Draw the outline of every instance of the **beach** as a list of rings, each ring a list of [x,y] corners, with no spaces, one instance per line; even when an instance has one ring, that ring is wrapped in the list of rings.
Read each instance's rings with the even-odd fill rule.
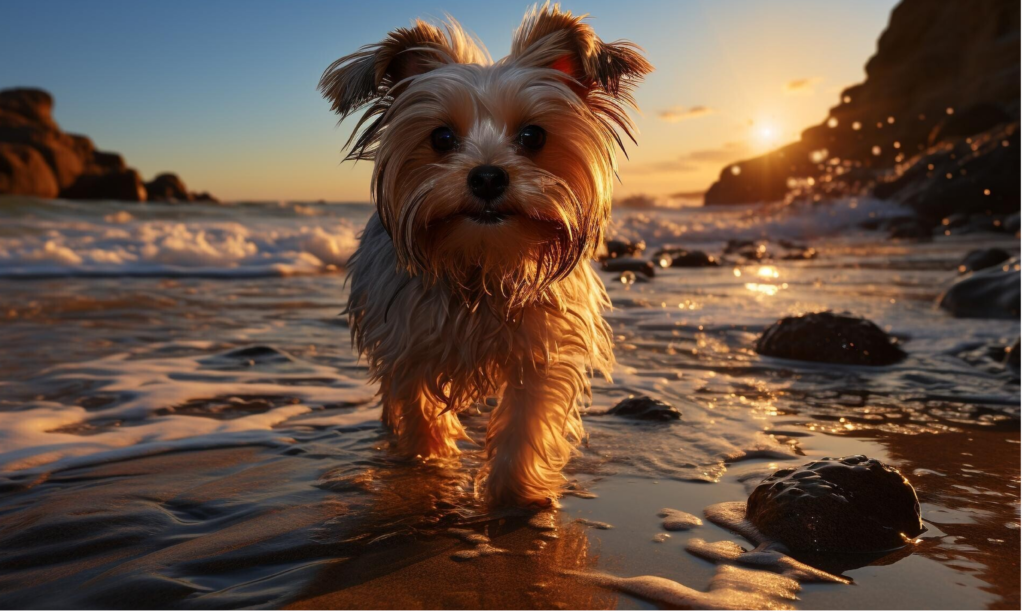
[[[347,298],[344,267],[372,207],[339,203],[128,204],[5,197],[0,202],[0,553],[0,602],[11,608],[644,608],[667,605],[647,583],[615,584],[604,577],[656,576],[700,592],[693,604],[810,608],[1020,608],[1020,378],[1003,354],[1021,335],[1017,319],[954,318],[936,305],[966,253],[996,246],[1019,256],[1019,238],[1010,233],[956,232],[926,241],[892,240],[869,223],[903,214],[898,207],[864,198],[765,210],[745,207],[617,210],[608,237],[646,241],[648,255],[664,244],[713,253],[721,266],[658,269],[653,277],[599,271],[615,307],[608,314],[618,364],[611,383],[594,377],[594,397],[583,415],[588,438],[566,470],[567,486],[557,511],[486,510],[474,493],[481,448],[466,442],[458,463],[404,463],[389,452],[390,438],[379,422],[380,404],[352,347],[342,310]],[[897,467],[917,490],[926,531],[903,549],[870,555],[794,555],[801,561],[845,580],[771,587],[766,575],[749,577],[687,552],[693,540],[754,545],[703,516],[708,505],[744,500],[760,479],[779,468],[859,453]],[[828,310],[863,316],[893,338],[908,357],[890,366],[851,366],[772,358],[754,352],[760,333],[782,317]],[[653,423],[606,413],[622,400],[643,394],[677,408],[680,420]],[[751,260],[724,252],[731,239],[814,248],[813,258]],[[704,523],[687,531],[665,531],[658,513],[665,507],[696,515]],[[481,442],[490,406],[487,402],[462,414],[471,438]],[[740,589],[709,591],[727,580]]]

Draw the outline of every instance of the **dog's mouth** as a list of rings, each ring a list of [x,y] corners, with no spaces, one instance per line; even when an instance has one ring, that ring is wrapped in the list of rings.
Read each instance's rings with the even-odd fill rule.
[[[469,219],[479,224],[486,225],[493,225],[501,223],[508,218],[511,214],[507,212],[498,211],[493,209],[485,209],[483,210],[465,214]]]

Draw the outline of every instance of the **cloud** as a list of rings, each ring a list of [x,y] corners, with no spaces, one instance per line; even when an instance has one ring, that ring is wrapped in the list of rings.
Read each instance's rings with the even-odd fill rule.
[[[668,173],[685,173],[700,170],[707,165],[713,165],[718,166],[737,161],[741,159],[750,153],[750,147],[744,142],[735,141],[725,143],[718,148],[695,150],[682,155],[674,159],[638,165],[629,168],[627,173],[638,175]]]
[[[664,121],[671,123],[675,123],[686,120],[704,116],[715,113],[716,111],[706,106],[700,105],[687,108],[680,106],[675,106],[659,112],[658,117]]]
[[[813,77],[811,78],[803,78],[791,80],[783,85],[783,92],[790,95],[807,94],[813,93],[815,84],[823,80],[819,77]]]

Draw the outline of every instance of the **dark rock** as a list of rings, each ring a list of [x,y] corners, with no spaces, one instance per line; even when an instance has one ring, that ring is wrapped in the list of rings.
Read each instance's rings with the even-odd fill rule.
[[[933,235],[932,226],[927,222],[914,218],[898,218],[884,225],[887,229],[889,233],[889,237],[893,239],[908,239],[926,241],[930,241]]]
[[[939,305],[955,317],[962,318],[988,318],[1016,320],[1020,318],[1021,294],[1020,259],[1012,258],[1000,266],[987,268],[967,275],[953,284],[939,299]]]
[[[1012,233],[1017,233],[1020,231],[1021,221],[1020,211],[1015,212],[1006,216],[1003,222],[1004,231]]]
[[[51,169],[42,156],[37,150],[27,145],[7,143],[0,143],[0,194],[28,195],[46,198],[55,198],[59,191],[59,187]]]
[[[981,103],[972,106],[964,111],[956,113],[943,119],[930,133],[928,141],[929,145],[933,145],[944,140],[967,137],[990,130],[995,127],[1012,121],[1013,117],[999,106],[989,103]]]
[[[602,270],[609,272],[622,272],[627,271],[638,272],[648,277],[654,277],[655,273],[655,268],[652,262],[639,258],[624,258],[618,258],[605,260],[602,264]]]
[[[664,247],[655,252],[653,257],[654,261],[658,263],[664,268],[672,267],[677,268],[686,268],[715,267],[721,265],[716,258],[700,250],[688,250],[681,248]]]
[[[973,136],[971,140],[958,139],[954,142],[945,141],[909,161],[888,179],[876,185],[872,193],[879,198],[894,200],[913,208],[919,217],[934,224],[945,218],[960,214],[969,218],[973,214],[1013,213],[1020,210],[1020,188],[1019,175],[1021,166],[1019,122]]]
[[[730,239],[727,243],[723,251],[725,254],[736,255],[747,260],[756,261],[772,259],[772,254],[768,249],[768,245],[764,242],[757,242],[750,240],[742,240]]]
[[[49,93],[39,89],[31,88],[16,88],[12,89],[0,90],[0,109],[21,116],[33,124],[42,126],[50,130],[57,130],[56,124],[52,118],[53,98]]]
[[[830,363],[879,366],[893,364],[905,358],[906,354],[891,341],[889,336],[872,322],[846,314],[836,314],[829,311],[784,318],[766,329],[757,342],[756,352],[763,355],[795,360]]]
[[[133,168],[120,172],[113,172],[101,175],[81,175],[70,188],[61,192],[62,197],[71,199],[94,200],[145,201],[147,197],[145,187],[137,172]]]
[[[818,254],[817,249],[808,247],[804,249],[791,251],[784,254],[782,258],[784,260],[809,260],[817,258]]]
[[[209,192],[192,192],[191,195],[191,200],[195,202],[199,202],[218,203],[219,201],[216,197],[212,196]]]
[[[1004,262],[1012,257],[1010,253],[1000,248],[990,248],[974,250],[967,254],[958,266],[958,272],[963,273],[973,272],[998,265]]]
[[[898,470],[863,456],[852,456],[841,459],[826,458],[792,469],[781,469],[760,483],[747,500],[746,517],[760,532],[796,552],[875,552],[900,548],[924,530],[920,515],[920,505],[913,487]]]
[[[626,240],[606,240],[607,259],[612,259],[624,257],[641,257],[646,248],[646,243],[642,240],[634,242]]]
[[[626,398],[609,410],[608,414],[641,420],[656,421],[666,421],[677,420],[681,419],[681,413],[674,407],[659,400],[655,400],[647,396]]]
[[[192,200],[191,196],[182,180],[176,175],[172,173],[164,173],[157,176],[151,181],[145,184],[146,191],[149,199],[153,201],[177,202],[181,201],[186,202]]]

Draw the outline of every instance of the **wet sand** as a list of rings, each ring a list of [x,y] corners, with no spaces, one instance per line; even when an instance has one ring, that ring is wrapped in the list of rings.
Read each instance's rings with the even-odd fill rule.
[[[1019,608],[1020,599],[1020,387],[990,352],[1019,336],[1018,322],[952,319],[933,305],[963,252],[998,239],[953,237],[930,244],[821,241],[817,260],[660,271],[652,282],[622,285],[614,274],[602,273],[617,309],[610,314],[620,368],[612,385],[595,381],[595,401],[584,419],[590,441],[566,470],[570,482],[557,513],[534,515],[484,510],[472,495],[481,453],[466,443],[460,464],[409,464],[394,459],[362,367],[348,346],[345,323],[336,317],[345,296],[342,274],[238,279],[187,277],[4,279],[0,303],[0,374],[0,602],[11,608],[644,608],[685,604],[752,604],[784,608]],[[793,582],[772,572],[737,565],[739,575],[686,550],[691,540],[753,548],[745,539],[706,520],[705,507],[744,498],[763,475],[813,458],[864,454],[898,466],[917,488],[927,530],[913,547],[871,556],[794,555],[797,560],[852,582]],[[891,367],[840,367],[761,357],[752,351],[760,330],[783,315],[826,308],[847,309],[868,317],[898,339],[909,358]],[[653,423],[602,414],[623,398],[644,393],[679,409],[679,421]],[[703,524],[681,531],[665,531],[664,507],[702,518]],[[471,436],[481,438],[490,408],[485,404],[463,416]],[[677,227],[662,241],[697,240]],[[720,251],[722,242],[709,238],[702,248]],[[674,228],[661,222],[647,227],[663,233]]]

